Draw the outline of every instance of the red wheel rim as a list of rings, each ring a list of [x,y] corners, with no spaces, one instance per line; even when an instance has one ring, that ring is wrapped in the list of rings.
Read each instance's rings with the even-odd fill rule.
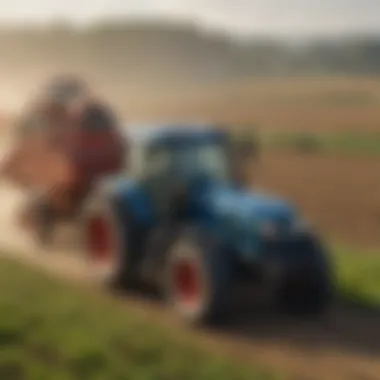
[[[112,258],[113,246],[112,231],[109,223],[106,218],[101,216],[93,217],[88,221],[87,228],[87,235],[90,253],[93,260],[99,263],[109,263]]]
[[[201,300],[203,290],[201,276],[198,265],[194,260],[188,259],[182,259],[175,263],[174,264],[173,272],[174,288],[175,293],[177,301],[182,305],[186,307],[192,308],[196,308],[199,304]]]

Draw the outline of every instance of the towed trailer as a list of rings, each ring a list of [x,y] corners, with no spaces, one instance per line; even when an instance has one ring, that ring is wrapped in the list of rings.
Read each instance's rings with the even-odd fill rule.
[[[123,140],[121,131],[111,112],[105,107],[96,103],[90,103],[83,107],[77,115],[67,123],[58,127],[48,123],[37,113],[28,114],[16,128],[16,139],[11,150],[5,159],[1,171],[3,176],[25,191],[28,200],[26,208],[22,212],[21,219],[22,223],[30,228],[39,243],[43,245],[48,245],[52,242],[53,234],[56,224],[63,220],[76,219],[80,214],[83,202],[91,190],[95,181],[104,176],[116,173],[124,168],[126,164],[127,143]]]

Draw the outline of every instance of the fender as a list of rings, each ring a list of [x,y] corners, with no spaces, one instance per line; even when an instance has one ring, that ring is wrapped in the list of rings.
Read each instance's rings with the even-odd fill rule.
[[[121,223],[127,223],[127,218],[132,218],[134,225],[146,228],[153,226],[156,221],[156,216],[154,212],[154,208],[150,199],[143,189],[142,189],[137,180],[124,178],[120,176],[111,176],[106,179],[103,179],[100,185],[101,192],[114,204]]]
[[[214,234],[226,247],[239,253],[244,260],[257,260],[261,254],[264,254],[264,234],[263,227],[270,225],[279,233],[291,226],[297,218],[297,214],[291,205],[279,199],[270,197],[259,193],[252,193],[242,190],[230,187],[221,186],[217,184],[209,185],[192,195],[192,204],[196,205],[195,209],[198,210],[195,220],[198,224],[201,223],[203,229],[208,229],[209,234]]]

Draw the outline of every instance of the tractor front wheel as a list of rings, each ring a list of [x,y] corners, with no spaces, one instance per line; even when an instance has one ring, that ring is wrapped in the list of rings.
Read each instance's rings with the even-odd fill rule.
[[[279,289],[278,296],[279,303],[284,311],[293,314],[314,316],[323,314],[327,310],[330,305],[334,295],[333,271],[326,254],[325,249],[321,248],[318,244],[311,242],[309,255],[305,252],[308,262],[296,272],[290,273],[285,277]]]

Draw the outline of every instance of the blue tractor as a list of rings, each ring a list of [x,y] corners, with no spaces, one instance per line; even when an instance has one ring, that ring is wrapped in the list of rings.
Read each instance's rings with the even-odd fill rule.
[[[250,283],[253,287],[268,283],[272,283],[273,295],[280,306],[290,312],[318,314],[325,310],[332,297],[333,283],[329,256],[318,238],[290,204],[262,193],[254,192],[235,177],[236,150],[228,132],[215,126],[171,125],[155,127],[137,127],[129,132],[130,150],[130,166],[127,173],[108,178],[99,183],[84,209],[84,241],[90,272],[98,280],[110,284],[129,285],[148,284],[158,289],[164,298],[182,318],[193,323],[213,322],[228,315],[232,310],[234,291],[243,283]]]

